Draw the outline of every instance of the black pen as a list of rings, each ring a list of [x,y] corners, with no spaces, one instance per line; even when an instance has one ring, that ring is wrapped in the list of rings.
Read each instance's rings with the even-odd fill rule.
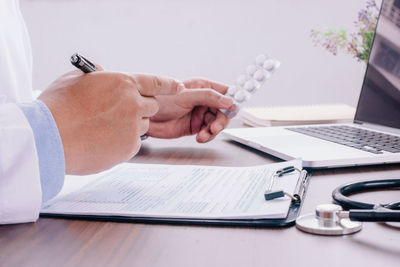
[[[85,73],[88,73],[97,71],[95,64],[94,64],[87,59],[81,55],[77,53],[74,53],[71,57],[70,62],[71,60],[72,65],[73,65]]]
[[[75,53],[71,56],[70,60],[71,64],[82,71],[82,72],[87,73],[93,72],[97,71],[95,64],[93,63],[83,56],[77,53]],[[142,140],[142,141],[146,139],[147,139],[148,135],[144,135],[139,138]]]

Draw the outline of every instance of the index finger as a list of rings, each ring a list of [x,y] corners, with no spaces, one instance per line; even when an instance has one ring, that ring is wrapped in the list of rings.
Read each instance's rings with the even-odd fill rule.
[[[194,78],[184,81],[186,88],[193,88],[191,89],[198,88],[209,88],[214,90],[222,94],[225,94],[227,91],[228,90],[228,86],[224,84],[217,82],[201,78]]]
[[[209,81],[210,85],[211,88],[217,91],[222,94],[225,94],[227,92],[228,88],[228,86],[217,82],[211,81]]]
[[[144,96],[170,95],[176,94],[184,89],[184,84],[178,80],[171,78],[154,75],[146,74],[134,74],[133,77],[137,85],[138,90],[141,95]]]

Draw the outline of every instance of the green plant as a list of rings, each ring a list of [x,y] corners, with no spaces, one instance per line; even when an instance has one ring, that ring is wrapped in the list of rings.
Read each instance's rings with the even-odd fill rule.
[[[367,62],[369,57],[374,35],[376,25],[379,12],[379,8],[375,1],[376,0],[368,0],[366,3],[366,7],[360,10],[358,14],[358,20],[354,22],[357,32],[348,33],[346,30],[342,29],[324,30],[326,31],[311,30],[311,38],[313,39],[314,45],[320,45],[325,48],[330,52],[336,56],[340,50],[351,55],[359,61]]]

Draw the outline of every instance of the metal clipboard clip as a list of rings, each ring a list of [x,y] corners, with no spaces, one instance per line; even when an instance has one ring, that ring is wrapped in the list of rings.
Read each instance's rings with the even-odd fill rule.
[[[303,194],[305,189],[306,183],[307,171],[305,170],[301,170],[293,166],[290,166],[283,168],[276,171],[271,178],[271,180],[267,189],[264,193],[265,200],[269,201],[278,198],[284,197],[285,195],[291,198],[292,202],[299,203],[301,202],[301,197]],[[296,171],[299,173],[299,178],[297,182],[296,187],[293,194],[286,192],[282,189],[278,190],[273,190],[273,186],[276,178],[281,177],[292,172]]]

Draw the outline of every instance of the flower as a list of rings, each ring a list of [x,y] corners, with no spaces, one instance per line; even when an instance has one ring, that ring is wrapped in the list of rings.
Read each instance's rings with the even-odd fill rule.
[[[379,8],[375,1],[376,0],[366,0],[366,7],[360,10],[358,14],[358,20],[353,23],[358,32],[353,32],[349,34],[344,29],[324,30],[326,31],[311,30],[311,37],[313,40],[315,46],[320,45],[325,48],[334,55],[337,55],[339,51],[343,51],[345,53],[351,55],[359,61],[367,63],[374,36],[375,29],[379,13]]]

